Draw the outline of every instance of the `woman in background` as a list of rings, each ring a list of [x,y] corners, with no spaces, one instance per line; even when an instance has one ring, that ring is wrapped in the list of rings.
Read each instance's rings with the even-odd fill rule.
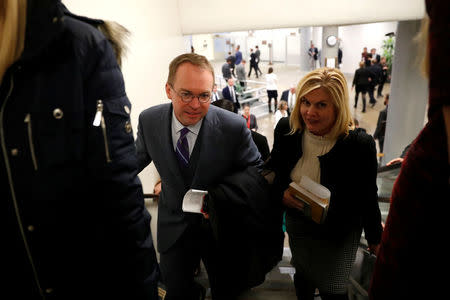
[[[288,105],[286,101],[284,100],[280,100],[277,111],[276,111],[274,116],[275,120],[274,123],[274,127],[275,129],[278,123],[281,118],[288,117]]]
[[[267,84],[266,87],[268,98],[268,103],[269,113],[273,112],[272,111],[271,102],[273,98],[274,100],[274,111],[276,110],[278,101],[277,82],[278,82],[277,75],[273,73],[273,68],[269,66],[268,72],[269,73],[265,75]]]

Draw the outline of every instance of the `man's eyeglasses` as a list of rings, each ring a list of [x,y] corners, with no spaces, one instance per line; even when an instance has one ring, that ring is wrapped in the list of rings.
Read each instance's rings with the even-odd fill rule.
[[[210,101],[211,97],[211,93],[206,92],[199,95],[195,95],[189,92],[185,91],[179,92],[174,89],[172,85],[170,85],[170,86],[175,93],[180,97],[182,101],[186,103],[190,103],[194,98],[198,98],[198,101],[202,103],[206,103]]]

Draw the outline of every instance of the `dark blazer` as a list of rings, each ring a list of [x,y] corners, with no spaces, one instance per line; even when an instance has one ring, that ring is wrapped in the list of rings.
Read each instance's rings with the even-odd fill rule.
[[[258,285],[264,282],[266,274],[282,259],[284,234],[282,230],[282,219],[281,206],[270,198],[269,185],[256,168],[248,168],[242,171],[223,178],[219,184],[213,185],[208,189],[208,209],[213,232],[218,244],[221,259],[218,266],[219,272],[226,281],[233,277],[233,284],[228,287],[238,293],[244,290]]]
[[[376,129],[373,135],[374,139],[378,139],[379,143],[380,152],[383,152],[384,139],[385,135],[387,116],[387,106],[385,109],[379,112]]]
[[[233,101],[232,96],[229,90],[229,86],[227,84],[222,90],[222,94],[223,98],[228,100],[232,102],[235,106],[235,113],[241,107],[239,102],[237,93],[236,92],[236,88],[237,87],[233,86],[235,93],[236,101],[237,102]]]
[[[375,80],[373,79],[374,75],[368,70],[368,67],[364,67],[356,70],[354,76],[352,84],[352,86],[369,86],[370,83],[369,78],[371,78],[371,80]]]
[[[288,101],[289,97],[289,94],[290,90],[289,89],[284,91],[283,90],[280,100]]]
[[[262,160],[265,161],[266,161],[270,154],[270,151],[267,139],[265,136],[255,131],[251,130],[252,137],[261,155]]]
[[[162,179],[162,190],[159,201],[158,210],[158,248],[161,253],[169,249],[182,234],[187,227],[189,220],[187,216],[182,210],[182,199],[188,188],[206,190],[213,184],[220,182],[224,176],[246,168],[250,166],[255,166],[259,167],[262,163],[260,156],[242,117],[226,110],[211,105],[207,114],[204,118],[199,135],[193,153],[198,151],[198,161],[191,184],[186,186],[179,167],[173,145],[171,129],[172,115],[172,104],[168,103],[149,108],[140,114],[136,143],[138,158],[139,171],[153,161]]]
[[[231,70],[231,66],[227,62],[222,65],[222,74],[224,79],[227,80],[231,78],[232,78]]]
[[[144,204],[142,188],[137,173],[137,159],[129,111],[131,104],[126,94],[123,78],[113,50],[107,38],[95,27],[104,22],[73,15],[58,1],[28,1],[27,32],[24,51],[20,60],[7,71],[0,86],[1,134],[7,154],[0,147],[0,209],[2,213],[2,231],[3,255],[0,272],[3,278],[1,298],[10,299],[109,299],[157,299],[158,268],[150,230],[150,216]],[[99,99],[103,99],[102,126],[93,124]],[[12,173],[7,178],[7,169]],[[42,289],[42,295],[38,289],[39,284]]]
[[[382,231],[381,224],[381,215],[379,210],[376,180],[377,172],[377,163],[375,143],[372,137],[361,132],[350,131],[348,137],[338,139],[334,147],[326,154],[320,157],[321,177],[319,182],[331,191],[330,207],[324,225],[319,225],[311,222],[311,226],[317,226],[319,231],[328,237],[338,239],[357,228],[364,228],[366,238],[371,245],[379,243]],[[274,144],[271,156],[270,166],[275,171],[274,188],[274,197],[281,201],[283,193],[291,181],[290,173],[302,155],[302,133],[298,132],[292,135],[287,134],[290,132],[289,118],[282,118],[278,123],[274,135]],[[298,213],[292,209],[292,213]]]

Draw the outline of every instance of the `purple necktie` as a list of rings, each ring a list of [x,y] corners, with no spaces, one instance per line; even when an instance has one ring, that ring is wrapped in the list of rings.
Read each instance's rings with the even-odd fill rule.
[[[180,136],[177,142],[176,149],[177,158],[180,164],[180,166],[187,167],[188,167],[189,163],[189,148],[188,141],[186,136],[189,131],[189,129],[185,127],[180,131]]]

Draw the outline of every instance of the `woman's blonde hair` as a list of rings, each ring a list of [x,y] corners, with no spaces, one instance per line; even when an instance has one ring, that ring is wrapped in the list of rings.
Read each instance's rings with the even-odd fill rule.
[[[0,79],[0,84],[6,71],[6,70],[16,61],[20,58],[24,48],[26,23],[26,10],[27,0],[0,0]]]
[[[328,68],[324,67],[312,71],[302,78],[297,87],[296,103],[290,117],[291,134],[303,130],[305,124],[302,118],[300,110],[302,99],[305,95],[316,89],[323,88],[329,93],[336,112],[336,120],[334,126],[328,135],[336,138],[342,135],[348,135],[350,129],[354,128],[353,120],[349,106],[349,96],[347,82],[344,76],[340,70],[333,68]]]

